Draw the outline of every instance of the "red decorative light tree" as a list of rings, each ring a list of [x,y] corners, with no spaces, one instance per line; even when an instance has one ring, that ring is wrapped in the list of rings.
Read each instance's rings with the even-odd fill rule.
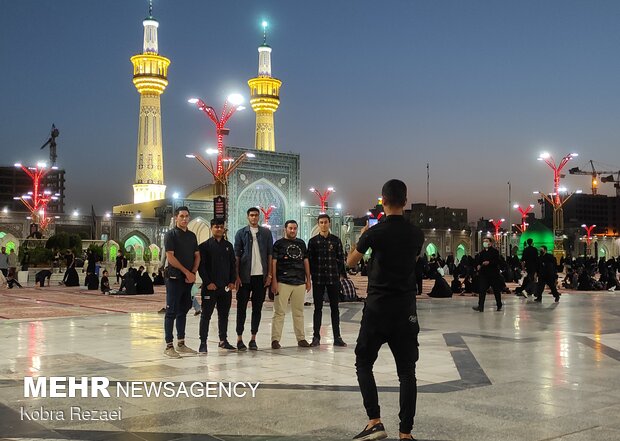
[[[223,137],[229,134],[230,130],[224,126],[227,122],[237,110],[242,110],[245,108],[240,105],[243,101],[243,97],[238,94],[231,94],[225,102],[221,115],[219,116],[213,107],[206,105],[202,99],[193,98],[187,101],[192,104],[197,104],[198,109],[204,112],[214,124],[216,128],[217,140],[217,149],[218,153],[217,164],[215,172],[219,175],[224,172],[224,167],[223,163],[225,158]]]
[[[522,220],[520,229],[521,233],[525,232],[527,228],[527,224],[526,221],[528,213],[534,208],[534,204],[531,204],[524,209],[517,204],[513,205],[521,214],[521,220]]]
[[[590,247],[592,238],[592,234],[591,234],[596,225],[587,226],[585,223],[580,226],[586,230],[586,235],[587,252],[589,255],[590,251]]]
[[[321,212],[325,212],[326,204],[327,200],[331,194],[335,192],[334,188],[332,187],[328,187],[326,191],[323,193],[313,187],[309,189],[309,190],[315,194],[319,199],[320,200]]]
[[[492,219],[488,220],[494,225],[495,231],[495,238],[496,242],[499,242],[500,236],[501,236],[499,231],[501,227],[501,225],[505,220],[504,218],[496,220]]]
[[[50,191],[42,189],[42,181],[51,169],[47,167],[45,163],[38,163],[36,167],[26,167],[18,163],[14,166],[20,168],[32,179],[33,185],[33,190],[24,195],[13,198],[21,201],[27,207],[31,214],[32,223],[37,224],[41,230],[45,231],[51,220],[46,213],[49,202],[57,199],[57,195],[52,195]],[[57,167],[52,167],[52,169],[57,169]]]
[[[552,156],[549,153],[545,152],[538,157],[538,160],[544,161],[552,170],[554,175],[554,193],[553,193],[555,204],[553,205],[561,205],[560,188],[560,184],[561,172],[565,165],[573,158],[579,155],[576,153],[572,153],[567,155],[563,157],[559,164],[556,164]]]
[[[268,226],[269,224],[269,222],[270,216],[273,210],[273,209],[277,208],[273,205],[271,205],[266,209],[261,206],[258,207],[263,214],[264,218],[264,225]]]

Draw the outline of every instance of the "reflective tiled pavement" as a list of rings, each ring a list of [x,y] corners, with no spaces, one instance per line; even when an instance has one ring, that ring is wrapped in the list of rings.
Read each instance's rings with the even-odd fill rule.
[[[258,338],[259,351],[242,353],[219,351],[215,340],[209,341],[209,354],[173,360],[162,355],[162,316],[155,313],[112,314],[42,320],[0,321],[0,437],[11,439],[146,440],[320,440],[349,439],[362,428],[366,420],[355,378],[353,351],[361,313],[361,303],[341,304],[342,334],[349,348],[333,348],[328,308],[325,313],[321,348],[303,349],[296,346],[289,314],[286,319],[282,350],[269,349],[271,306],[266,305]],[[620,302],[613,293],[565,294],[557,305],[549,295],[540,304],[506,295],[504,311],[496,312],[489,307],[484,313],[472,312],[473,298],[434,299],[419,302],[421,358],[417,370],[419,388],[418,411],[414,433],[419,440],[620,440]],[[191,387],[193,382],[260,382],[255,397],[231,398],[117,398],[114,392],[111,398],[24,398],[24,376],[106,376],[111,382],[110,391],[129,381],[174,382],[174,388]],[[397,434],[398,381],[389,351],[384,347],[376,366],[384,424],[393,439]],[[68,411],[72,405],[83,409],[122,410],[121,421],[66,421],[22,421],[20,413],[43,409]],[[197,349],[198,318],[188,315],[188,344]],[[305,307],[306,335],[311,338],[312,307]],[[234,309],[228,329],[234,334]],[[210,334],[218,335],[213,322]]]

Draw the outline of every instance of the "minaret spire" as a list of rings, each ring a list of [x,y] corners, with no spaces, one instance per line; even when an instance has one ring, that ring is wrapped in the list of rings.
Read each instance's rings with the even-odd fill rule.
[[[275,137],[274,114],[279,105],[279,92],[282,82],[278,79],[272,77],[271,70],[271,56],[272,48],[266,43],[268,22],[262,21],[263,33],[263,43],[258,48],[259,55],[258,72],[258,76],[248,81],[251,96],[250,103],[256,114],[256,127],[255,148],[259,150],[271,151],[275,151]]]
[[[149,17],[143,20],[144,32],[144,40],[143,53],[130,57],[133,65],[133,82],[140,95],[140,107],[137,149],[136,178],[133,186],[134,192],[134,203],[138,203],[161,199],[165,198],[165,189],[163,167],[163,156],[160,95],[163,94],[168,84],[167,75],[170,60],[158,54],[158,41],[157,34],[159,23],[152,15],[152,0],[149,0]]]

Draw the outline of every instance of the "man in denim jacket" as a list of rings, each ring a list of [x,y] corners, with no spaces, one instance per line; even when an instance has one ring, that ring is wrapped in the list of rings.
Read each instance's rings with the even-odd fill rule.
[[[251,297],[252,306],[250,351],[258,349],[255,339],[261,319],[262,306],[265,299],[266,287],[272,284],[272,273],[271,275],[273,242],[271,231],[267,228],[259,226],[260,210],[254,206],[246,210],[249,225],[240,229],[235,235],[234,246],[238,276],[237,281],[237,323],[236,328],[237,336],[237,349],[241,351],[247,350],[242,338],[246,317],[247,304]]]

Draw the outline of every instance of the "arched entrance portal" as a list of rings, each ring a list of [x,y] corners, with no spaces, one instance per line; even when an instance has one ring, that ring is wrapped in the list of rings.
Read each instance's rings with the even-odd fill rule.
[[[188,224],[188,230],[192,231],[196,235],[198,244],[200,244],[210,238],[210,222],[205,221],[202,217],[198,217],[191,220]],[[229,233],[228,233],[230,238],[230,231]]]
[[[143,253],[146,245],[143,239],[137,235],[133,235],[126,240],[124,244],[124,249],[129,253],[133,252],[135,256],[135,260],[139,261],[143,260]]]
[[[288,207],[284,196],[280,189],[279,189],[266,179],[260,179],[249,185],[240,193],[237,202],[237,217],[241,226],[246,225],[247,213],[247,208],[260,206],[266,208],[271,206],[275,206],[270,215],[269,225],[274,236],[274,240],[281,236]],[[263,216],[261,213],[261,224],[263,221]]]
[[[5,231],[0,231],[0,246],[6,248],[6,253],[9,254],[11,249],[14,249],[16,254],[18,251],[17,246],[18,240],[13,234],[4,232]]]
[[[426,247],[426,256],[430,258],[433,254],[437,255],[437,246],[433,243],[429,243]]]
[[[464,255],[465,256],[467,253],[467,251],[464,244],[459,244],[456,249],[456,254],[455,256],[458,261],[461,261]]]

